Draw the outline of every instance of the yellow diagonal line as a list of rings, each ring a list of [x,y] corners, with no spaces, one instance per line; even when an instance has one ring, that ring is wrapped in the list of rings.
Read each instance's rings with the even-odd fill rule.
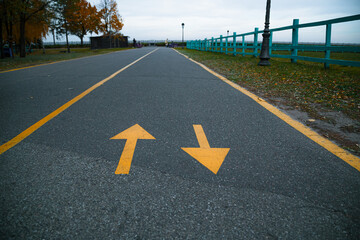
[[[158,50],[158,48],[139,58],[106,78],[91,87],[71,100],[60,107],[48,115],[31,126],[9,141],[4,144],[0,146],[0,154],[4,153],[5,152],[16,145],[34,132],[46,123],[55,117],[75,103],[103,84],[110,80],[123,71],[136,63],[157,50]]]

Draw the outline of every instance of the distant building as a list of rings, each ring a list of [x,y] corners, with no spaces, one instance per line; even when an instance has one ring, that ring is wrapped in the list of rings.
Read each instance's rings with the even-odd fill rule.
[[[90,37],[90,38],[91,49],[95,49],[114,48],[123,48],[128,47],[128,36],[100,36],[98,37]]]

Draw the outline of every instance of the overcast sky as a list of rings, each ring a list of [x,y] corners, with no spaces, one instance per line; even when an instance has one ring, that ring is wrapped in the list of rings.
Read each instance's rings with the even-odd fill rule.
[[[227,34],[228,29],[231,35],[233,32],[242,33],[251,32],[257,26],[261,31],[264,27],[266,0],[182,0],[178,1],[164,0],[117,0],[119,11],[124,21],[123,34],[139,40],[181,40],[182,34],[181,23],[185,23],[185,40],[201,39],[215,37]],[[298,18],[301,23],[305,23],[324,20],[358,14],[360,14],[360,0],[271,0],[270,28],[274,28],[291,25],[294,18]],[[360,43],[360,21],[355,21],[350,23],[334,24],[332,30],[332,42],[351,43]],[[314,27],[316,28],[300,29],[299,42],[324,42],[325,36],[325,27]],[[286,32],[274,34],[274,41],[291,41],[291,30]],[[101,0],[90,0],[91,3],[97,6]],[[75,36],[71,40],[79,40]]]

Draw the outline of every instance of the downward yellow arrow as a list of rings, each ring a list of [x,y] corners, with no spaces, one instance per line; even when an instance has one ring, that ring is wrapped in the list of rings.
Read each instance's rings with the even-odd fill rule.
[[[199,143],[200,148],[182,148],[182,151],[183,150],[202,164],[215,174],[217,174],[217,173],[230,149],[231,148],[210,148],[208,141],[201,125],[193,125],[195,133]]]
[[[124,149],[120,158],[119,163],[115,172],[115,174],[128,174],[130,170],[131,164],[135,149],[136,145],[138,139],[155,139],[153,136],[143,129],[140,125],[136,124],[111,138],[112,139],[124,139],[128,140],[126,141]]]

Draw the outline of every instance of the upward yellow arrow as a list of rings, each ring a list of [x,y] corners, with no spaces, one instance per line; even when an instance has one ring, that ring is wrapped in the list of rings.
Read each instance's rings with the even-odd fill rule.
[[[199,143],[200,148],[182,148],[182,151],[183,150],[202,164],[215,174],[217,174],[217,173],[230,149],[231,148],[210,148],[208,141],[201,125],[193,125],[195,133]]]
[[[140,125],[136,124],[111,138],[109,139],[124,139],[128,140],[126,141],[124,149],[120,158],[119,163],[115,172],[115,174],[128,174],[130,170],[131,164],[135,149],[136,145],[138,139],[155,139],[153,136],[143,129]]]

